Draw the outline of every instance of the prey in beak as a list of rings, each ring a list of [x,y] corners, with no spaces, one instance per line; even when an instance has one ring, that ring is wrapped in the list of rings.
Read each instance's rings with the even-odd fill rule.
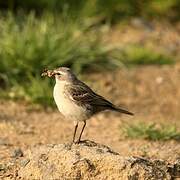
[[[46,76],[51,77],[55,75],[54,71],[52,70],[44,69],[42,73],[41,74],[42,77]]]

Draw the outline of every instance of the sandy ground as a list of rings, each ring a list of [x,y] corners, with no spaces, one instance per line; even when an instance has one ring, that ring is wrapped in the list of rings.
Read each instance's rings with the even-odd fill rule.
[[[96,74],[86,78],[88,84],[104,96],[116,104],[125,106],[136,114],[133,118],[125,115],[120,116],[118,113],[108,112],[102,113],[97,115],[87,122],[87,126],[83,135],[83,138],[92,140],[96,142],[104,144],[110,147],[114,150],[125,156],[145,156],[153,159],[158,158],[173,162],[180,158],[180,143],[176,141],[163,141],[155,142],[146,140],[130,139],[125,138],[122,133],[122,127],[126,124],[141,121],[149,123],[150,122],[169,124],[175,124],[179,130],[180,128],[180,105],[179,101],[180,97],[180,64],[171,66],[151,67],[151,66],[135,68],[128,70],[119,70],[115,72]],[[11,165],[13,156],[16,156],[17,149],[24,151],[30,147],[39,144],[55,144],[71,141],[74,127],[73,122],[68,121],[56,110],[47,109],[46,112],[45,110],[33,107],[22,102],[14,102],[8,101],[6,102],[1,100],[0,105],[0,166],[2,170],[0,172],[3,173],[3,168]]]

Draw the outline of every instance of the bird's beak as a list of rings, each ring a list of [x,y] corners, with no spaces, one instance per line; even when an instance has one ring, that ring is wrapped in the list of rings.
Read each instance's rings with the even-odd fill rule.
[[[53,70],[49,70],[45,69],[44,70],[41,74],[42,78],[44,76],[53,77],[55,74]]]

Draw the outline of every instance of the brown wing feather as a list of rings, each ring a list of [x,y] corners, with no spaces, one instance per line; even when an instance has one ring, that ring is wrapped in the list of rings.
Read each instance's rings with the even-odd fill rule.
[[[103,98],[103,97],[97,94],[91,90],[88,86],[76,85],[66,85],[66,91],[64,92],[68,93],[68,95],[71,99],[72,100],[78,103],[79,104],[84,105],[82,104],[87,104],[87,103],[89,104],[102,106],[107,105],[111,106],[113,104],[111,103]]]
[[[124,109],[120,108],[117,107],[103,97],[97,94],[90,89],[86,84],[82,83],[81,84],[71,85],[66,85],[65,88],[66,88],[65,93],[67,93],[66,95],[71,98],[71,100],[75,102],[75,103],[79,105],[89,107],[90,105],[94,112],[97,112],[108,109],[116,111],[130,115],[132,115],[134,114]]]

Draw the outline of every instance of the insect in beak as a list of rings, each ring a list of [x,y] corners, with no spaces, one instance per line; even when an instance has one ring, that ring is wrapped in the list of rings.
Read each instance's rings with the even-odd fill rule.
[[[44,69],[42,73],[41,74],[42,77],[46,76],[51,77],[55,75],[54,71],[52,70]]]

